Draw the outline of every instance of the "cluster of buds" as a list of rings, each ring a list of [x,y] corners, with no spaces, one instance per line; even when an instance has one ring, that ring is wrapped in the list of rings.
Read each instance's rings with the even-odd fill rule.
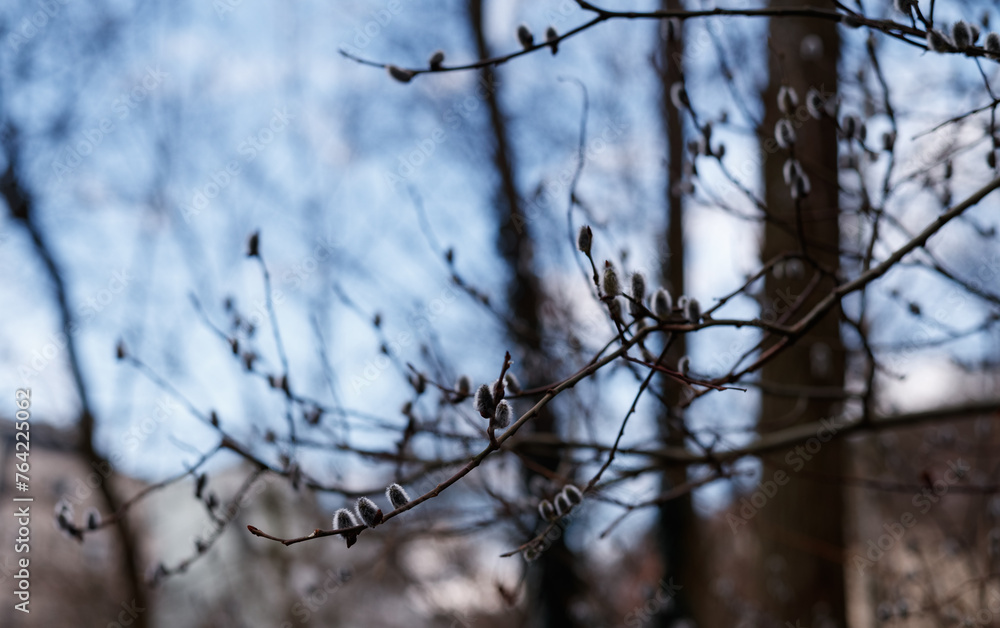
[[[513,415],[513,410],[509,402],[504,399],[505,393],[505,382],[513,383],[512,390],[519,387],[516,379],[506,373],[504,378],[496,380],[492,386],[483,383],[476,391],[474,404],[476,409],[483,418],[489,420],[491,430],[496,428],[505,429],[510,425]]]
[[[538,511],[540,515],[544,520],[552,522],[570,513],[574,508],[582,503],[583,499],[583,494],[578,487],[572,484],[567,484],[551,503],[548,499],[543,499],[538,506]]]
[[[793,199],[801,199],[808,195],[811,189],[809,178],[805,173],[797,159],[793,158],[789,158],[785,163],[783,167],[783,175],[785,183],[790,187],[791,193]]]
[[[630,312],[633,318],[640,319],[644,314],[644,310],[643,303],[645,298],[646,288],[645,279],[641,272],[636,272],[631,275],[630,290]]]
[[[383,521],[383,513],[374,501],[366,497],[361,497],[357,500],[354,512],[346,508],[339,509],[334,513],[332,521],[333,530],[342,531],[346,539],[349,548],[357,541],[358,531],[344,532],[353,529],[360,525],[359,521],[369,528],[374,528]],[[386,487],[386,495],[394,509],[401,508],[410,502],[410,498],[403,487],[398,484],[394,483]]]
[[[63,499],[58,502],[55,509],[57,527],[68,536],[82,542],[83,540],[83,531],[75,525],[72,506],[69,501]]]

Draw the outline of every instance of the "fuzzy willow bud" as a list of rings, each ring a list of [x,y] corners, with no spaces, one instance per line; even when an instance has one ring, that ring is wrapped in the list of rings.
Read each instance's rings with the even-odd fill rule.
[[[802,174],[801,166],[797,160],[793,158],[788,158],[783,166],[783,175],[786,185],[791,186],[796,179]]]
[[[804,198],[809,195],[811,188],[810,181],[808,177],[804,172],[796,178],[791,187],[791,192],[792,198],[797,200]]]
[[[645,279],[641,272],[632,273],[631,280],[631,296],[635,301],[640,302],[645,298],[646,286]]]
[[[494,405],[492,394],[488,385],[484,384],[479,387],[475,396],[475,405],[476,409],[484,419],[489,419],[493,415]]]
[[[691,322],[696,323],[700,321],[701,315],[700,303],[694,297],[687,300],[684,310],[686,319]]]
[[[798,95],[794,88],[787,86],[783,86],[779,89],[778,98],[778,105],[781,112],[786,115],[792,115],[798,105]]]
[[[608,261],[606,261],[603,282],[603,287],[605,296],[610,297],[615,297],[621,293],[618,277],[612,264]]]
[[[824,99],[820,92],[814,88],[810,88],[806,95],[806,107],[810,116],[818,120],[822,118],[825,112],[825,104]]]
[[[401,68],[394,65],[388,65],[386,68],[389,75],[396,80],[403,83],[407,83],[411,81],[415,74],[413,71]]]
[[[1000,34],[991,31],[987,36],[985,42],[985,49],[990,56],[995,59],[1000,59]]]
[[[566,497],[570,504],[574,507],[582,503],[583,499],[583,495],[579,488],[572,484],[569,484],[564,487],[562,492]]]
[[[429,65],[430,69],[435,70],[440,70],[445,58],[445,53],[441,50],[436,50],[432,55],[429,60]]]
[[[517,37],[523,48],[527,49],[532,47],[534,42],[532,33],[526,24],[520,24],[517,30]]]
[[[539,515],[546,521],[552,521],[556,519],[556,512],[551,502],[543,499],[538,506]]]
[[[938,31],[930,28],[927,32],[926,38],[927,44],[929,49],[935,52],[946,52],[951,50],[951,46],[946,37]]]
[[[548,26],[545,35],[546,41],[551,47],[552,54],[555,55],[558,51],[558,33],[556,29],[552,26]]]
[[[683,375],[686,376],[690,373],[690,360],[688,356],[683,356],[678,362],[677,370]]]
[[[675,82],[670,89],[670,95],[672,103],[677,109],[682,109],[690,107],[690,101],[683,83],[681,82]]]
[[[356,508],[358,516],[368,527],[373,528],[377,526],[382,520],[382,512],[372,500],[366,497],[360,497],[357,501]]]
[[[512,372],[508,372],[505,376],[505,383],[507,388],[514,394],[519,394],[522,390],[518,379]]]
[[[506,400],[502,400],[497,405],[495,411],[495,416],[494,421],[497,428],[504,429],[509,426],[513,412],[511,406]]]
[[[972,42],[972,32],[968,23],[963,20],[960,20],[952,26],[952,39],[955,45],[959,50],[963,50],[969,47]]]
[[[665,288],[660,288],[654,293],[653,300],[653,311],[657,318],[662,320],[671,317],[673,306],[671,294]]]
[[[640,317],[642,312],[642,304],[645,297],[646,289],[645,278],[641,273],[637,272],[632,274],[630,283],[632,302],[630,302],[630,312],[634,318]]]
[[[555,499],[555,510],[558,517],[566,516],[572,509],[572,505],[564,492],[560,492]]]
[[[394,508],[397,509],[407,504],[410,500],[408,495],[403,487],[396,483],[392,483],[386,490],[387,497]]]
[[[591,227],[587,225],[583,225],[580,229],[578,234],[577,243],[578,250],[584,253],[585,255],[590,256],[592,243],[592,232]]]
[[[355,517],[347,508],[341,508],[334,513],[333,520],[333,529],[338,530],[352,528],[358,525]]]
[[[791,123],[788,119],[782,118],[776,123],[775,130],[775,138],[780,147],[784,149],[790,149],[796,140],[796,135],[793,127]]]

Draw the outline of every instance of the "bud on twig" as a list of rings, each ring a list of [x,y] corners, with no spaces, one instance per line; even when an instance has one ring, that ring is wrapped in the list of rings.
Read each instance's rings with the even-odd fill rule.
[[[501,429],[505,429],[509,426],[513,412],[509,402],[502,400],[496,405],[494,422],[496,426]]]
[[[352,528],[358,525],[356,518],[347,508],[341,508],[335,512],[333,519],[333,528],[337,530]]]
[[[517,33],[517,37],[523,48],[528,49],[533,46],[533,35],[526,24],[522,24],[518,26]]]
[[[951,44],[943,34],[938,31],[933,29],[928,29],[926,37],[927,45],[930,50],[937,52],[946,52],[951,50]]]
[[[93,530],[99,528],[101,524],[101,517],[98,511],[94,508],[88,508],[86,515],[86,524],[88,529]]]
[[[373,501],[366,497],[360,497],[357,501],[356,508],[358,516],[364,524],[371,528],[376,527],[382,520],[382,512]]]
[[[554,521],[556,518],[556,513],[552,504],[549,500],[543,499],[538,506],[539,515],[546,521]]]
[[[505,379],[506,387],[514,394],[520,394],[522,389],[521,390],[520,384],[516,376],[513,373],[509,372],[505,375]]]
[[[386,495],[395,510],[407,504],[410,500],[408,495],[401,485],[393,482],[386,490]]]
[[[589,257],[591,253],[592,237],[592,232],[591,227],[587,225],[583,225],[579,231],[577,242],[578,249]]]
[[[583,499],[583,495],[579,488],[572,484],[569,484],[564,487],[562,492],[566,497],[572,508],[582,503]]]
[[[678,362],[677,370],[683,375],[686,376],[690,373],[690,360],[688,356],[683,356]]]
[[[462,374],[458,379],[456,385],[456,389],[459,395],[463,398],[467,397],[470,393],[471,389],[471,382],[468,376]]]
[[[401,68],[394,65],[388,65],[386,68],[389,75],[396,80],[403,83],[409,83],[415,75],[413,71]]]
[[[972,32],[968,23],[963,20],[960,20],[952,26],[952,39],[955,45],[959,50],[963,50],[969,47],[972,42]]]
[[[677,109],[682,109],[690,107],[690,101],[683,83],[678,81],[671,85],[670,92],[671,101]]]
[[[788,119],[782,118],[776,123],[775,130],[775,138],[780,147],[784,149],[790,149],[796,140],[796,135],[791,123]]]
[[[252,233],[248,240],[247,251],[247,257],[259,257],[259,231]]]
[[[566,516],[572,509],[572,505],[564,492],[560,492],[555,499],[555,510],[558,517]]]
[[[984,47],[989,55],[996,60],[1000,60],[1000,34],[991,31],[986,38]]]
[[[644,276],[638,272],[634,272],[631,277],[631,296],[632,300],[629,305],[630,313],[634,318],[640,318],[643,314],[643,302],[645,298],[646,285]]]
[[[475,398],[475,408],[485,420],[492,417],[495,405],[488,385],[482,384],[478,389]]]
[[[684,310],[686,319],[693,323],[698,323],[701,318],[700,304],[694,297],[687,300]]]
[[[556,30],[553,26],[548,26],[545,33],[546,37],[546,42],[550,45],[553,56],[558,52],[558,34]]]
[[[661,320],[665,320],[671,316],[673,307],[672,298],[669,292],[665,288],[660,288],[654,293],[653,300],[653,311],[657,318]]]
[[[791,192],[792,198],[797,200],[807,197],[811,190],[810,181],[808,177],[805,173],[801,173],[794,181],[791,187]]]
[[[819,91],[814,88],[810,88],[806,95],[806,108],[811,117],[817,120],[821,119],[825,112],[825,103],[823,98]]]
[[[614,297],[620,294],[620,287],[617,275],[613,266],[610,261],[606,261],[603,282],[604,297]]]
[[[795,110],[798,105],[798,97],[794,88],[787,86],[782,86],[779,90],[777,99],[778,99],[779,110],[786,115],[793,115]]]
[[[445,58],[445,53],[441,50],[436,50],[432,55],[429,60],[429,66],[431,70],[440,70],[443,62]]]

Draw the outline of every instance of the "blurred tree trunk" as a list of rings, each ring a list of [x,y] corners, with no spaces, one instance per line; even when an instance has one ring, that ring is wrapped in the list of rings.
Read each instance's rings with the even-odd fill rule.
[[[769,59],[770,81],[764,94],[765,116],[762,134],[766,204],[774,217],[785,224],[785,229],[768,220],[763,251],[765,261],[781,253],[804,251],[826,273],[837,270],[839,241],[836,129],[829,119],[817,121],[804,114],[804,95],[811,86],[826,94],[836,92],[839,39],[834,22],[787,17],[770,22]],[[846,626],[843,562],[843,494],[837,483],[819,480],[838,476],[842,473],[842,448],[839,441],[825,443],[801,470],[786,467],[785,452],[772,458],[779,466],[764,465],[762,481],[770,480],[780,467],[791,477],[758,513],[757,529],[761,537],[761,603],[771,625],[827,625]],[[789,387],[844,387],[844,351],[839,331],[839,310],[834,311],[762,369],[762,381]],[[774,128],[781,116],[777,96],[782,85],[792,86],[799,95],[798,109],[789,116],[797,136],[793,149],[811,183],[811,192],[797,207],[781,171],[790,152],[774,145]],[[762,433],[794,424],[814,421],[833,415],[837,409],[829,400],[810,399],[805,392],[796,397],[763,393],[759,429]],[[765,283],[764,319],[771,309],[779,317],[803,294],[818,268],[808,261],[802,265],[788,264],[768,274]],[[834,287],[834,279],[827,273],[803,303],[806,311]],[[802,6],[789,0],[772,0],[772,6]],[[806,5],[826,6],[815,0]]]
[[[542,385],[552,377],[543,353],[541,308],[545,298],[533,265],[533,242],[519,196],[506,118],[500,105],[497,83],[493,69],[484,67],[481,71],[481,82],[486,88],[486,102],[489,113],[494,165],[499,181],[494,205],[498,222],[498,251],[509,269],[507,297],[508,312],[511,322],[507,331],[511,340],[517,344],[523,362],[514,368],[519,372],[526,387]],[[535,573],[529,579],[529,615],[538,618],[540,625],[562,628],[571,628],[578,624],[569,610],[582,585],[575,568],[575,558],[560,535],[532,566]],[[482,0],[469,0],[468,15],[479,57],[485,58],[492,56],[486,41]],[[531,421],[536,434],[556,433],[556,418],[549,407]],[[556,471],[560,461],[559,449],[552,449],[553,453],[534,455],[532,462],[549,471]]]
[[[682,112],[671,102],[670,87],[683,79],[683,22],[661,23],[658,68],[661,85],[661,112],[668,159],[665,197],[667,221],[658,249],[661,253],[660,264],[661,281],[676,299],[685,292],[684,262],[683,205],[679,190],[683,175],[684,143]],[[696,596],[708,590],[704,570],[699,568],[705,561],[690,494],[661,504],[657,530],[658,544],[663,566],[663,580],[683,587],[674,595],[672,604],[660,610],[656,617],[657,624],[667,628],[683,617],[698,619]],[[663,376],[662,381],[664,397],[668,402],[659,418],[661,438],[667,446],[684,447],[683,412],[679,408],[682,391],[673,380]],[[687,481],[686,467],[674,466],[664,470],[661,489],[665,492]],[[675,339],[666,361],[673,366],[687,352],[685,337],[681,335]],[[661,0],[661,10],[678,10],[683,6],[679,0]]]

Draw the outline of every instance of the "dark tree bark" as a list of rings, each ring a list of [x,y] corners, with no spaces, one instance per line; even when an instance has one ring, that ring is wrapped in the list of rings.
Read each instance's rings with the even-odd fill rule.
[[[805,253],[805,262],[784,264],[766,277],[763,317],[784,315],[801,297],[803,310],[808,310],[834,287],[839,245],[836,129],[829,119],[817,121],[804,114],[804,95],[811,86],[826,94],[836,92],[839,37],[833,22],[787,17],[770,21],[769,58],[770,83],[764,94],[765,118],[762,133],[766,203],[774,219],[767,222],[763,255],[765,260],[784,253]],[[761,599],[770,626],[800,621],[805,625],[824,625],[824,617],[846,626],[843,563],[843,494],[838,484],[821,480],[841,474],[843,449],[839,441],[825,443],[800,470],[787,468],[785,451],[764,458],[763,480],[770,480],[778,470],[785,470],[790,478],[758,513],[757,529],[761,537]],[[839,310],[833,311],[796,343],[762,368],[762,380],[788,387],[843,387],[845,359],[839,328]],[[759,430],[763,432],[832,416],[837,409],[832,401],[763,393]],[[783,177],[783,165],[793,152],[811,182],[811,193],[797,203]],[[790,151],[774,145],[775,125],[782,116],[789,119],[798,137]],[[792,86],[799,95],[798,110],[784,115],[778,109],[778,94],[782,85]],[[787,0],[774,0],[772,6],[791,6]],[[811,292],[806,288],[818,278]]]
[[[667,150],[667,172],[665,200],[667,220],[659,249],[662,253],[660,272],[662,282],[676,299],[685,292],[684,270],[683,206],[680,187],[683,176],[684,142],[682,113],[670,100],[670,87],[683,79],[683,62],[684,46],[681,33],[682,23],[662,24],[657,67],[661,85],[661,105],[662,121]],[[690,493],[662,504],[659,510],[658,544],[663,564],[663,580],[683,587],[672,597],[673,602],[660,609],[656,617],[658,625],[669,627],[682,618],[699,618],[695,599],[698,593],[708,591],[700,565],[705,562]],[[673,380],[664,376],[661,380],[664,397],[668,402],[659,418],[661,437],[667,446],[684,447],[683,413],[679,408],[681,390]],[[663,493],[687,481],[687,473],[683,466],[664,468],[662,484]],[[687,352],[685,338],[679,335],[674,341],[667,358],[668,364],[674,365]],[[680,0],[661,0],[662,10],[677,10],[681,8]]]

